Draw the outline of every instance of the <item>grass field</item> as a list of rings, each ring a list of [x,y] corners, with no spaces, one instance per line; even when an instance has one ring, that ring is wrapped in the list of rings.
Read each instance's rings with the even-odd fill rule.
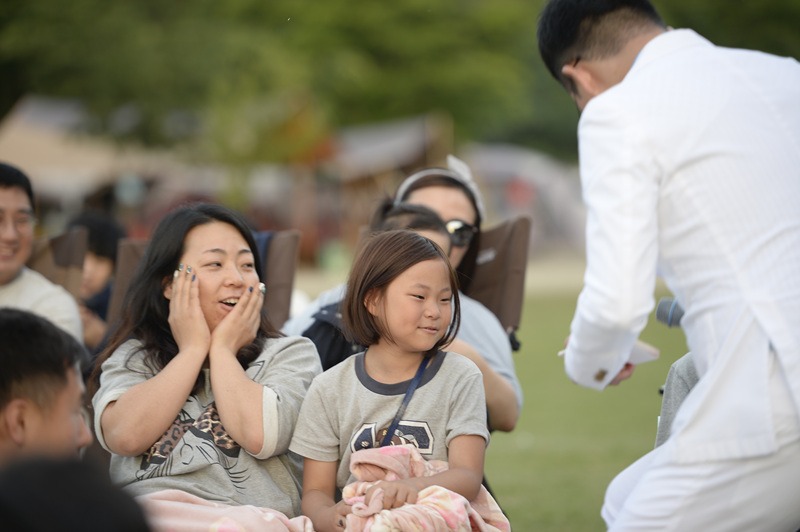
[[[641,338],[661,349],[661,359],[637,368],[633,377],[619,386],[598,392],[574,385],[565,377],[562,360],[555,354],[563,347],[577,297],[577,289],[530,293],[526,300],[519,337],[523,348],[515,354],[516,369],[525,394],[521,419],[513,433],[494,433],[487,455],[486,475],[498,500],[508,516],[515,531],[586,531],[605,530],[599,514],[606,486],[616,473],[653,447],[661,399],[658,390],[663,383],[671,363],[686,351],[684,336],[679,329],[669,329],[651,319]]]

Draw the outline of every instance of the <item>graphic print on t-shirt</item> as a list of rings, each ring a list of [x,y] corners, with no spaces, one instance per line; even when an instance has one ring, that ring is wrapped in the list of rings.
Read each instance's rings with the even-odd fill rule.
[[[391,441],[391,445],[414,444],[422,455],[432,455],[434,444],[432,432],[427,422],[400,420]],[[389,427],[386,426],[377,431],[377,423],[364,423],[353,435],[350,441],[351,452],[355,452],[360,450],[379,447]]]
[[[153,465],[160,465],[166,462],[188,430],[197,437],[210,443],[213,449],[232,459],[238,457],[241,448],[227,433],[221,423],[215,403],[212,402],[195,421],[185,410],[181,410],[176,419],[163,435],[149,450],[143,457],[140,469],[144,470]]]

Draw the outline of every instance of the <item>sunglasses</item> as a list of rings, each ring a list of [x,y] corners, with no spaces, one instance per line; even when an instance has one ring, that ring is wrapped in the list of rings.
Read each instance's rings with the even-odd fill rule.
[[[445,226],[449,234],[452,245],[458,247],[467,247],[478,230],[476,227],[459,219],[454,219],[446,222]]]

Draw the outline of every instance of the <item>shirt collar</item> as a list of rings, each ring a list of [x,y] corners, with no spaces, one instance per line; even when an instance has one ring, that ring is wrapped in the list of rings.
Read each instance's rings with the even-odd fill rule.
[[[666,31],[654,38],[645,45],[637,56],[628,74],[629,75],[637,70],[642,69],[650,63],[674,52],[687,48],[699,46],[712,46],[711,42],[690,29],[676,29]]]

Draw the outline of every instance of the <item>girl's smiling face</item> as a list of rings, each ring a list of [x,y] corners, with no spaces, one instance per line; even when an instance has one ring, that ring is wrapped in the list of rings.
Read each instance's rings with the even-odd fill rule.
[[[184,251],[180,261],[185,267],[190,266],[197,277],[200,305],[209,328],[212,332],[221,321],[233,308],[248,287],[258,287],[259,279],[255,266],[253,253],[247,242],[235,227],[227,223],[215,221],[192,228],[187,234],[184,241]]]
[[[379,343],[392,343],[402,350],[411,353],[425,352],[432,348],[436,342],[446,334],[452,316],[451,299],[453,295],[450,283],[449,269],[443,260],[425,260],[410,267],[393,280],[387,287],[382,296],[367,302],[367,309],[382,322],[391,335],[391,339],[383,338]]]

